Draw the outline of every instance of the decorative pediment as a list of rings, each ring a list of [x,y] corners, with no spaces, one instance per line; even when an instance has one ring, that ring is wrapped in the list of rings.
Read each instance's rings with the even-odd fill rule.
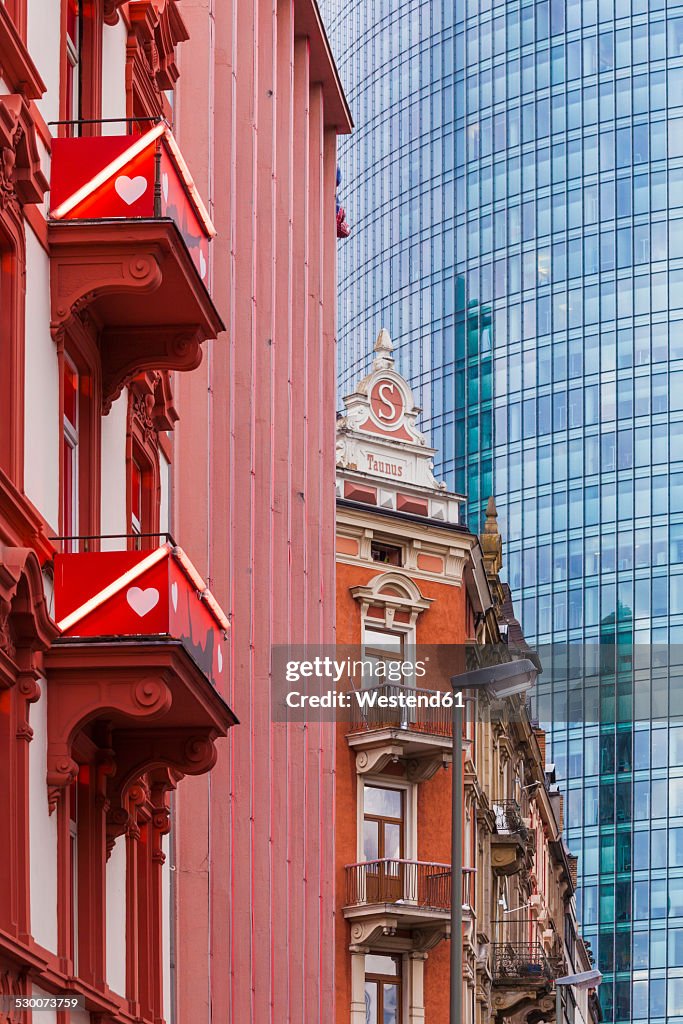
[[[398,572],[390,572],[377,575],[367,585],[351,588],[351,595],[361,604],[362,614],[366,615],[370,608],[376,608],[384,611],[384,624],[391,629],[397,612],[407,613],[407,623],[413,627],[419,614],[430,607],[433,599],[423,597],[415,581],[406,575]]]
[[[387,330],[381,329],[374,348],[376,354],[372,370],[358,385],[354,393],[344,399],[345,413],[337,423],[337,465],[342,468],[350,468],[371,474],[375,473],[406,483],[411,482],[438,489],[445,489],[445,485],[437,483],[432,472],[432,457],[435,450],[427,447],[425,436],[417,429],[416,420],[421,410],[416,406],[410,385],[394,368],[393,345]]]
[[[415,424],[421,411],[416,404],[411,387],[395,368],[392,343],[387,330],[381,329],[374,348],[376,353],[371,372],[361,380],[352,394],[344,398],[345,412],[337,421],[336,456],[338,497],[392,511],[429,518],[446,523],[459,524],[464,498],[447,491],[445,483],[437,481],[433,472],[434,449],[428,446],[424,435]]]

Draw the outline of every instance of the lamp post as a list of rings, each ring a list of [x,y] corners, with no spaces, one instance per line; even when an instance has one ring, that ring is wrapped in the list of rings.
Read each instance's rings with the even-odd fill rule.
[[[452,792],[451,869],[451,937],[450,960],[450,1024],[462,1024],[462,991],[463,969],[462,932],[463,818],[463,801],[461,797],[463,785],[462,741],[463,707],[457,699],[453,702]],[[519,659],[487,668],[479,669],[452,677],[451,684],[455,693],[484,690],[491,695],[501,698],[522,692],[532,685],[537,675],[537,669],[529,659]]]
[[[590,987],[597,987],[600,983],[603,977],[601,972],[596,969],[555,979],[556,1005],[556,1020],[555,1024],[561,1024],[562,1004],[562,987],[570,986],[579,989]]]

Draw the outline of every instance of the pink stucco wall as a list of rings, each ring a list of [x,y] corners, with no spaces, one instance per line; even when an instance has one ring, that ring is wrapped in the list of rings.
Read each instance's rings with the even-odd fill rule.
[[[241,722],[224,743],[212,776],[187,780],[177,794],[175,835],[178,1020],[183,1023],[328,1024],[333,1020],[334,806],[334,726],[272,726],[270,719],[270,644],[276,642],[331,642],[334,635],[334,510],[336,251],[334,193],[337,132],[349,130],[348,115],[312,0],[195,0],[182,5],[191,39],[182,46],[177,118],[179,140],[202,194],[211,196],[211,211],[219,234],[212,246],[212,290],[228,329],[208,350],[199,370],[174,381],[180,421],[175,437],[173,531],[232,618],[230,703]]]

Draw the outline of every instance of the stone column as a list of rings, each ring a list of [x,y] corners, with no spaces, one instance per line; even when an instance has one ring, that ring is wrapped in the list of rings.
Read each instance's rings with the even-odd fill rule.
[[[409,995],[408,1024],[424,1024],[425,1019],[424,998],[424,964],[428,956],[426,952],[417,951],[409,953]]]
[[[363,946],[351,945],[349,949],[351,954],[351,991],[350,1014],[350,1024],[366,1024],[365,985],[365,958],[368,948]],[[345,1024],[341,1020],[338,1024]]]

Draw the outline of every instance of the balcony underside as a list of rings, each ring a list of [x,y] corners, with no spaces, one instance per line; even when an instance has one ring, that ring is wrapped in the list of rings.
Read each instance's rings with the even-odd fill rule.
[[[48,707],[48,787],[51,808],[56,806],[60,790],[68,786],[78,774],[77,749],[98,750],[107,763],[108,831],[112,837],[122,832],[127,819],[126,802],[129,789],[146,772],[165,768],[179,777],[186,774],[204,774],[214,765],[217,754],[215,743],[236,721],[234,714],[179,640],[157,636],[135,640],[112,638],[58,640],[44,657],[51,691]]]
[[[52,332],[56,338],[79,323],[97,334],[102,362],[102,395],[105,413],[126,383],[146,369],[192,370],[201,362],[201,343],[223,331],[225,327],[175,222],[168,218],[141,218],[58,221],[48,223],[51,272]]]
[[[369,946],[377,950],[404,950],[423,951],[431,949],[450,935],[450,911],[392,903],[344,907],[344,917],[351,923],[351,942],[355,945]]]
[[[405,762],[408,778],[417,783],[431,778],[441,768],[447,767],[452,761],[452,740],[446,737],[422,732],[409,728],[388,727],[350,733],[346,736],[349,747],[356,752],[356,769],[359,774],[378,773],[384,770],[388,764],[400,761]]]
[[[512,988],[507,990],[498,984],[493,990],[491,1004],[493,1013],[492,1020],[498,1024],[553,1024],[556,1018],[555,1011],[555,998],[547,984],[543,989],[522,986]]]
[[[491,864],[493,872],[497,875],[502,876],[514,875],[530,864],[529,846],[519,834],[511,835],[492,835],[490,839],[491,847]]]

